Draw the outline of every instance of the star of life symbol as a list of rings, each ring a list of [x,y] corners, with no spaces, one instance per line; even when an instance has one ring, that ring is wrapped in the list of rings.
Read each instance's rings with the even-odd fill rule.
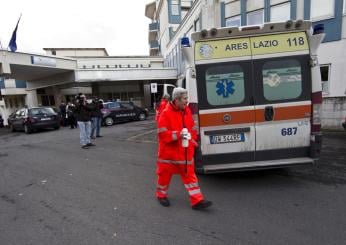
[[[281,81],[281,80],[280,76],[276,73],[269,73],[267,79],[266,83],[271,87],[276,87],[280,85]]]
[[[212,56],[213,52],[213,48],[208,44],[204,44],[200,46],[199,51],[201,56],[205,58],[208,58]]]
[[[217,90],[216,91],[217,95],[222,96],[224,97],[222,98],[228,98],[231,93],[231,95],[235,92],[234,85],[234,84],[232,80],[224,79],[222,79],[217,82],[216,87]]]

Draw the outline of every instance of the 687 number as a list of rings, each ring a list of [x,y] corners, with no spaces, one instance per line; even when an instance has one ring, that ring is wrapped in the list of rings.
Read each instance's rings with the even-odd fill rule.
[[[297,131],[297,127],[294,127],[290,128],[282,128],[281,131],[282,136],[285,136],[296,135]]]

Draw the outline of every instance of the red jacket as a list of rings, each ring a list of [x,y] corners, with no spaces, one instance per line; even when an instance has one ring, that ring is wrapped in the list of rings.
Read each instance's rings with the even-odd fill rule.
[[[159,149],[158,154],[158,163],[166,163],[181,164],[185,164],[186,155],[184,146],[183,148],[181,143],[180,133],[184,127],[187,128],[189,133],[191,133],[191,140],[189,141],[189,145],[187,149],[187,156],[188,164],[192,163],[195,148],[197,145],[196,141],[197,139],[197,127],[195,127],[191,112],[189,108],[187,107],[182,111],[177,108],[171,103],[169,103],[161,114],[159,119],[158,126]]]
[[[159,104],[156,109],[155,121],[156,120],[158,123],[159,118],[163,111],[166,107],[169,102],[167,99],[161,99],[160,103]]]

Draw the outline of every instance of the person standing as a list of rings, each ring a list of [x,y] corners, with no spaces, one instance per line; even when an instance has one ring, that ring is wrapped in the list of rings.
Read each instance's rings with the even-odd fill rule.
[[[66,122],[66,105],[64,101],[63,100],[59,106],[60,113],[61,117],[61,126],[65,126],[64,127],[67,125]]]
[[[66,115],[67,121],[71,129],[73,129],[77,127],[76,123],[75,114],[75,108],[74,104],[69,101],[66,107]]]
[[[159,146],[157,164],[157,178],[156,196],[160,204],[166,207],[170,206],[167,194],[172,175],[179,174],[189,195],[192,209],[198,210],[207,208],[212,205],[212,202],[204,199],[199,186],[197,177],[194,170],[194,156],[195,148],[197,145],[197,127],[195,127],[191,112],[187,106],[188,101],[187,90],[183,88],[180,87],[173,89],[172,100],[162,112],[159,118],[158,127],[158,132]]]
[[[76,99],[76,109],[75,109],[77,120],[78,126],[80,130],[80,142],[81,146],[83,149],[87,149],[91,146],[95,146],[95,144],[91,143],[90,135],[91,133],[91,112],[93,108],[90,104],[87,104],[85,95],[81,94],[79,94]]]
[[[159,118],[161,114],[166,107],[169,102],[170,96],[171,95],[165,94],[164,94],[160,101],[160,102],[156,108],[155,119],[156,122],[158,123]]]
[[[100,134],[101,124],[102,118],[102,114],[103,104],[101,99],[95,98],[93,101],[94,111],[93,109],[92,114],[91,123],[92,121],[91,138],[94,139],[95,139],[95,130],[96,132],[96,137],[102,137]]]

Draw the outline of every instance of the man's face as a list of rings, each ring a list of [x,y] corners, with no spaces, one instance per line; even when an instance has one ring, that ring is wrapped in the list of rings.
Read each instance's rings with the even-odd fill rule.
[[[175,100],[175,104],[180,110],[184,110],[188,102],[188,98],[187,94],[183,94],[181,97]]]

